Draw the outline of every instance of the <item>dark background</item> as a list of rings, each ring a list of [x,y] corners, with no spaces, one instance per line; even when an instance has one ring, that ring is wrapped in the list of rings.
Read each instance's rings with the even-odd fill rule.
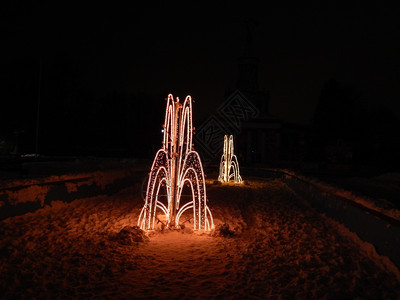
[[[196,123],[215,112],[218,105],[223,102],[225,90],[234,88],[237,77],[237,59],[242,54],[248,28],[252,33],[255,53],[259,60],[259,86],[270,93],[269,113],[281,118],[288,123],[312,128],[314,144],[323,144],[327,133],[355,141],[361,134],[366,142],[371,134],[375,139],[370,146],[359,142],[357,147],[366,147],[363,160],[368,159],[369,147],[375,151],[371,156],[384,156],[396,166],[400,110],[399,96],[400,62],[399,49],[400,43],[399,10],[381,1],[369,3],[358,1],[340,3],[334,1],[293,4],[289,2],[269,3],[262,5],[234,4],[230,2],[173,4],[158,2],[124,5],[98,3],[88,4],[71,2],[44,4],[13,1],[2,4],[2,48],[1,69],[2,99],[0,113],[0,147],[3,155],[15,151],[15,143],[18,136],[18,152],[52,155],[115,155],[150,158],[161,143],[161,129],[165,105],[164,99],[169,92],[182,98],[189,94],[196,100],[193,114]],[[318,151],[309,151],[308,160],[318,159]],[[39,138],[36,150],[36,127],[38,123]]]

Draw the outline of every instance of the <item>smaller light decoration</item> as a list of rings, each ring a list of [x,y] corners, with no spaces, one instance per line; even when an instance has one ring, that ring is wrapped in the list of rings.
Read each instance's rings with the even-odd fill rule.
[[[229,137],[225,134],[224,139],[223,154],[221,158],[219,175],[218,180],[222,182],[229,182],[233,177],[234,183],[241,183],[242,179],[239,173],[239,164],[236,155],[234,154],[233,137],[231,134]]]

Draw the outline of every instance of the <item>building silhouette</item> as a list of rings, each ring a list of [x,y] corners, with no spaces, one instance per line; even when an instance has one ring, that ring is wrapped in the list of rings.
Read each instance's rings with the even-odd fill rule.
[[[225,103],[232,99],[236,99],[235,103],[240,103],[246,107],[251,105],[256,112],[250,116],[246,115],[246,109],[243,109],[242,118],[240,124],[236,124],[236,132],[233,132],[239,161],[249,164],[260,163],[265,164],[276,163],[279,159],[281,140],[281,131],[283,124],[283,120],[269,113],[269,106],[270,96],[268,91],[264,89],[260,89],[259,82],[259,60],[255,54],[252,30],[247,22],[247,32],[245,44],[242,54],[237,60],[238,74],[235,88],[225,92]]]

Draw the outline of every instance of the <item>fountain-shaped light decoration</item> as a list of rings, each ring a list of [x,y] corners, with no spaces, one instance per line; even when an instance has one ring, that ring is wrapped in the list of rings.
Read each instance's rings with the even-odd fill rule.
[[[234,153],[233,137],[234,136],[230,135],[229,140],[227,135],[225,135],[224,138],[223,154],[221,158],[219,174],[218,180],[222,182],[229,182],[233,178],[235,183],[241,183],[242,179],[239,172],[239,164],[236,156]]]
[[[179,101],[179,97],[174,101],[172,94],[168,94],[165,118],[163,129],[164,134],[162,148],[157,152],[150,171],[146,194],[145,203],[141,211],[138,222],[138,226],[144,230],[153,230],[155,226],[155,219],[159,220],[158,213],[165,214],[166,226],[171,229],[180,227],[179,222],[180,218],[185,211],[193,209],[193,230],[209,230],[214,227],[212,215],[207,203],[205,180],[204,174],[200,158],[197,152],[193,148],[192,139],[193,135],[192,118],[192,99],[188,95],[182,105]],[[181,198],[183,189],[185,185],[191,187],[191,200],[181,206]],[[168,203],[163,203],[161,193],[160,195],[161,187],[165,187]]]

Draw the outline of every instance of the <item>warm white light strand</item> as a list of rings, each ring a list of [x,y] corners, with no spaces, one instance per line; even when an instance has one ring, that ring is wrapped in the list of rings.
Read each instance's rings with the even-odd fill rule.
[[[167,104],[163,129],[164,133],[162,147],[157,153],[154,159],[151,170],[149,174],[145,203],[139,216],[138,225],[142,230],[152,230],[155,226],[155,220],[160,221],[157,216],[157,212],[164,214],[169,228],[178,228],[180,218],[184,212],[189,209],[193,209],[193,222],[195,231],[201,229],[208,230],[212,229],[214,225],[211,212],[207,205],[205,178],[200,158],[197,152],[193,150],[192,140],[193,136],[192,117],[192,100],[190,96],[187,96],[183,104],[179,103],[179,97],[174,101],[172,94],[168,94]],[[192,200],[180,207],[181,203],[181,197],[184,185],[188,183],[192,193]],[[166,188],[168,203],[164,203],[159,199],[160,189],[164,183]]]
[[[233,177],[234,183],[241,183],[242,179],[239,172],[239,164],[236,155],[234,154],[233,137],[234,136],[230,135],[229,140],[227,135],[225,135],[224,138],[223,154],[221,158],[219,175],[218,180],[222,182],[229,182]]]

